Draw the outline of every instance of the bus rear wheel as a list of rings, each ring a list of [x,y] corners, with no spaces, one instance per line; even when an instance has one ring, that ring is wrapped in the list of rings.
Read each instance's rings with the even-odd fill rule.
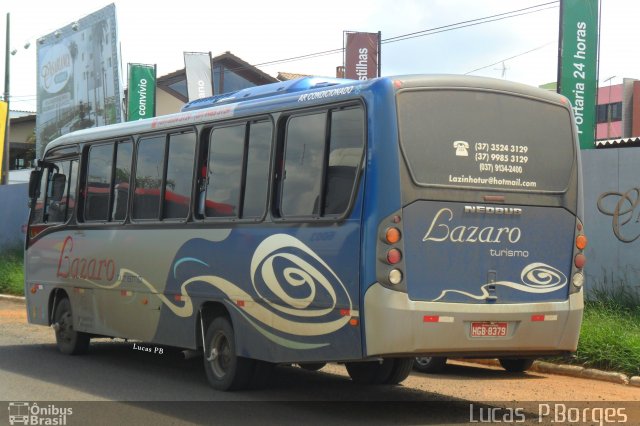
[[[499,359],[500,364],[506,371],[514,373],[520,373],[525,371],[529,369],[533,365],[534,359],[513,359],[505,358],[503,359]]]
[[[248,387],[253,374],[254,366],[253,360],[238,356],[236,351],[234,330],[228,319],[224,317],[217,317],[211,323],[208,328],[205,336],[204,365],[207,378],[210,384],[214,389],[223,391],[230,390],[239,390]]]
[[[394,364],[391,372],[389,376],[385,381],[385,384],[389,384],[393,385],[398,384],[405,380],[409,375],[413,367],[414,362],[414,358],[398,358],[394,360]]]
[[[65,297],[60,299],[56,306],[53,321],[53,327],[55,331],[56,343],[60,352],[65,354],[72,355],[84,354],[89,350],[90,338],[88,334],[74,330],[73,317],[70,300]]]
[[[418,371],[423,373],[427,373],[434,374],[439,373],[443,371],[446,365],[447,359],[446,357],[415,357],[415,363],[414,368]]]
[[[413,359],[409,358],[388,358],[381,361],[357,362],[346,363],[346,368],[349,375],[354,382],[360,384],[372,385],[387,384],[397,384],[404,380],[410,373],[413,363]]]

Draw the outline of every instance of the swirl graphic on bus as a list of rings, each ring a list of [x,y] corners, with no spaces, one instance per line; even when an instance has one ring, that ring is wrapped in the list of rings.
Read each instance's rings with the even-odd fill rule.
[[[227,279],[214,275],[195,275],[181,282],[179,286],[180,304],[175,303],[160,292],[148,281],[131,270],[121,268],[118,281],[109,287],[118,287],[128,275],[133,275],[154,293],[177,316],[188,317],[194,314],[194,307],[187,290],[188,285],[199,283],[215,287],[227,297],[225,301],[229,307],[235,310],[263,336],[283,346],[299,349],[311,349],[325,346],[329,343],[313,343],[297,341],[277,335],[268,329],[291,336],[302,337],[311,337],[327,335],[336,331],[348,324],[352,317],[360,315],[353,307],[353,303],[343,282],[325,261],[301,241],[287,234],[276,234],[265,239],[258,245],[251,259],[250,272],[253,294]],[[193,257],[182,257],[175,260],[172,270],[174,276],[183,265],[197,264],[209,267],[206,261]]]
[[[498,281],[485,284],[480,287],[481,294],[478,295],[459,290],[450,289],[442,291],[438,298],[431,301],[442,301],[448,294],[453,293],[462,295],[477,300],[485,300],[490,299],[491,295],[489,288],[493,286],[501,286],[528,293],[535,293],[537,294],[554,292],[566,286],[568,281],[566,276],[556,268],[540,262],[536,262],[528,265],[522,270],[520,275],[521,283],[506,281]]]

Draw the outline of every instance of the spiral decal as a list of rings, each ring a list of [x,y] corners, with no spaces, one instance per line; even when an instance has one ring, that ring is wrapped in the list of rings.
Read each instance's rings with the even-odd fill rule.
[[[544,292],[553,291],[562,287],[567,283],[567,277],[562,272],[550,266],[543,263],[533,263],[524,268],[521,274],[521,281],[526,285],[533,288],[546,290]]]
[[[517,283],[508,281],[499,281],[485,284],[480,287],[481,294],[477,295],[459,290],[443,290],[439,297],[431,301],[441,301],[447,294],[454,293],[459,294],[477,300],[486,300],[490,297],[489,286],[501,286],[511,288],[522,292],[539,294],[554,292],[564,287],[568,282],[567,278],[562,272],[555,268],[540,262],[527,265],[521,272],[521,283]]]
[[[353,305],[346,288],[340,279],[325,261],[299,240],[287,234],[277,234],[267,238],[257,247],[251,262],[251,277],[254,291],[261,299],[266,301],[286,326],[279,330],[298,335],[310,335],[312,329],[314,335],[328,334],[339,329],[348,322],[349,316],[337,315],[337,308],[341,307],[351,313]]]

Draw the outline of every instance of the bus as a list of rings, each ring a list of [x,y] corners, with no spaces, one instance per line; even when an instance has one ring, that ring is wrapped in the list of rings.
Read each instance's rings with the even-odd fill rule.
[[[25,249],[25,290],[29,323],[53,326],[59,351],[69,354],[86,353],[92,337],[115,337],[180,348],[203,355],[204,370],[211,385],[218,390],[243,389],[260,381],[274,364],[296,364],[312,370],[330,362],[343,364],[354,383],[397,384],[409,376],[415,357],[498,358],[507,371],[525,371],[536,358],[570,354],[576,350],[582,316],[585,255],[580,159],[573,111],[566,98],[544,90],[494,79],[445,75],[418,75],[379,78],[364,81],[311,77],[250,88],[189,103],[177,114],[72,132],[48,144],[28,184],[31,207]]]

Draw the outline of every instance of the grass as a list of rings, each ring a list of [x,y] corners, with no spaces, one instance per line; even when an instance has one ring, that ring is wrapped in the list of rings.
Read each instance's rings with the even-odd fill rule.
[[[21,248],[14,248],[1,251],[0,254],[0,294],[24,295],[23,252]]]
[[[591,368],[596,368],[604,370],[621,372],[633,376],[640,376],[640,306],[630,307],[625,305],[629,302],[625,301],[622,305],[613,301],[596,300],[586,302],[584,316],[576,358],[572,362]]]

